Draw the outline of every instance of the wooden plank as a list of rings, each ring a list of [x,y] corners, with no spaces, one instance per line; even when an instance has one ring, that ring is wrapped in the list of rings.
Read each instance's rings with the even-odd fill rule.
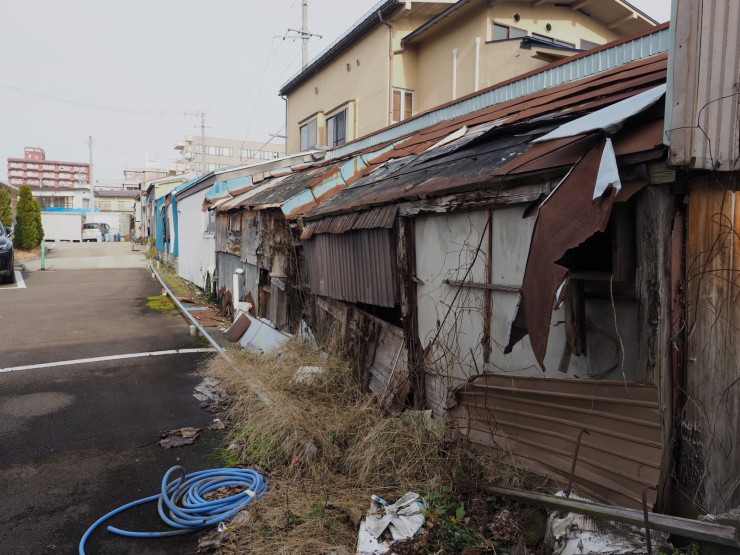
[[[570,354],[577,356],[583,356],[586,352],[586,327],[585,304],[585,285],[583,280],[570,280],[567,286],[564,300],[565,316],[565,333]],[[561,371],[567,372],[567,367]]]
[[[641,510],[606,505],[598,503],[521,490],[514,488],[498,486],[486,486],[485,490],[489,493],[522,502],[554,509],[567,511],[644,528],[644,516]],[[654,513],[647,513],[651,529],[669,533],[688,538],[729,546],[736,548],[740,547],[740,533],[733,527],[698,521]]]
[[[489,363],[492,347],[491,329],[492,317],[492,289],[485,288],[485,306],[482,343],[484,363]],[[493,209],[486,209],[487,224],[487,243],[485,263],[486,263],[486,284],[492,284],[493,244],[493,232],[492,227]]]
[[[454,194],[432,199],[428,199],[399,204],[398,214],[399,218],[429,213],[442,213],[469,210],[482,207],[501,206],[518,203],[525,203],[535,201],[548,192],[549,180],[533,184],[524,185],[502,190],[498,196],[498,188],[484,188],[470,192]]]
[[[674,199],[670,185],[647,185],[637,196],[636,222],[637,264],[635,283],[638,305],[637,329],[638,349],[637,381],[654,383],[659,388],[662,416],[663,459],[661,465],[661,480],[658,485],[658,506],[663,509],[670,504],[670,479],[673,468],[672,446],[674,429],[672,416],[673,412],[672,402],[673,398],[670,305],[670,273],[672,224],[675,211]]]

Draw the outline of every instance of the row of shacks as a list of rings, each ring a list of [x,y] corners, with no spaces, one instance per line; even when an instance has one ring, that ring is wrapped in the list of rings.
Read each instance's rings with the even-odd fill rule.
[[[700,174],[669,164],[664,127],[668,56],[664,52],[485,107],[385,141],[382,134],[362,150],[310,151],[265,163],[210,172],[170,191],[169,216],[176,224],[169,236],[181,276],[233,302],[251,302],[254,319],[285,333],[353,333],[362,344],[367,386],[391,414],[409,408],[428,411],[446,422],[448,432],[482,451],[505,449],[523,468],[559,483],[569,477],[577,436],[584,429],[574,485],[590,498],[638,509],[645,485],[658,488],[647,495],[650,505],[667,512],[696,507],[715,512],[739,505],[740,480],[735,431],[738,421],[736,308],[735,189],[710,170]]]

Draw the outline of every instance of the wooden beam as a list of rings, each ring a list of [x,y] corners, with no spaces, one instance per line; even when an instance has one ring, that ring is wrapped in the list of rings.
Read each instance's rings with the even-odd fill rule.
[[[595,0],[580,0],[570,5],[571,10],[578,10],[586,6]]]
[[[638,17],[637,13],[633,12],[628,15],[624,17],[614,21],[607,25],[607,29],[611,30],[633,19],[637,19]]]
[[[484,363],[489,363],[492,346],[491,335],[492,315],[492,289],[485,289],[485,301],[484,324],[482,343]],[[493,236],[493,209],[486,209],[486,215],[488,223],[487,230],[487,234],[486,265],[486,284],[492,284]]]
[[[437,198],[408,202],[399,205],[398,217],[413,216],[426,213],[443,213],[480,208],[489,208],[494,205],[501,206],[512,204],[533,202],[549,192],[549,180],[533,185],[524,185],[502,190],[497,199],[498,188],[483,188],[475,191],[453,194]]]
[[[511,499],[539,506],[549,507],[558,510],[563,510],[596,518],[614,521],[644,528],[644,516],[641,510],[605,505],[598,503],[521,490],[515,488],[496,486],[489,486],[484,488],[489,493]],[[740,534],[734,527],[653,513],[647,513],[651,529],[661,531],[696,540],[700,540],[736,548],[740,547]]]
[[[491,290],[515,292],[519,292],[520,287],[514,286],[501,285],[475,282],[470,281],[450,280],[446,280],[442,283],[452,286],[459,286],[471,288],[477,288],[487,290]]]
[[[546,3],[549,0],[534,0],[531,5],[533,7],[537,7]]]

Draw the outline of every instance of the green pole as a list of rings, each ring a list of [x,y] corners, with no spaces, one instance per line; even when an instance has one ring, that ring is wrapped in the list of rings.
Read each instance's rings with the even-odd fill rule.
[[[45,242],[42,238],[41,245],[41,271],[45,271]]]

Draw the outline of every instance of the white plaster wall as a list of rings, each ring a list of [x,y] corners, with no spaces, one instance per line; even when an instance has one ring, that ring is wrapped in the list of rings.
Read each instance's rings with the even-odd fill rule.
[[[178,275],[202,288],[205,284],[205,271],[212,272],[215,268],[216,261],[215,250],[215,236],[203,234],[203,221],[202,204],[208,189],[202,191],[178,201],[178,228],[179,248]],[[211,274],[211,284],[214,278]]]
[[[435,367],[450,379],[448,385],[453,387],[484,370],[502,373],[539,376],[543,374],[533,354],[528,336],[518,343],[508,355],[503,353],[519,293],[506,291],[492,291],[492,319],[491,326],[492,350],[489,365],[484,366],[482,345],[485,293],[484,289],[462,288],[447,321],[445,315],[458,288],[444,284],[444,280],[462,280],[480,240],[486,217],[485,211],[418,216],[416,220],[417,277],[424,282],[417,285],[419,326],[419,336],[422,348],[426,348],[436,335],[438,326],[442,325],[439,337],[445,348],[437,350]],[[521,287],[536,217],[522,219],[526,204],[496,208],[492,222],[492,284]],[[548,347],[545,359],[546,377],[584,377],[610,367],[615,358],[618,347],[614,337],[591,327],[588,333],[588,356],[572,357],[566,374],[558,370],[565,345],[564,308],[552,313]],[[586,299],[586,320],[597,324],[616,336],[614,322],[616,310],[617,328],[625,349],[624,372],[627,380],[634,380],[637,355],[637,339],[636,334],[637,304],[629,301],[616,302],[614,310],[609,300]],[[486,239],[468,277],[468,281],[485,282]],[[617,370],[607,375],[605,379],[622,379],[621,364]]]

